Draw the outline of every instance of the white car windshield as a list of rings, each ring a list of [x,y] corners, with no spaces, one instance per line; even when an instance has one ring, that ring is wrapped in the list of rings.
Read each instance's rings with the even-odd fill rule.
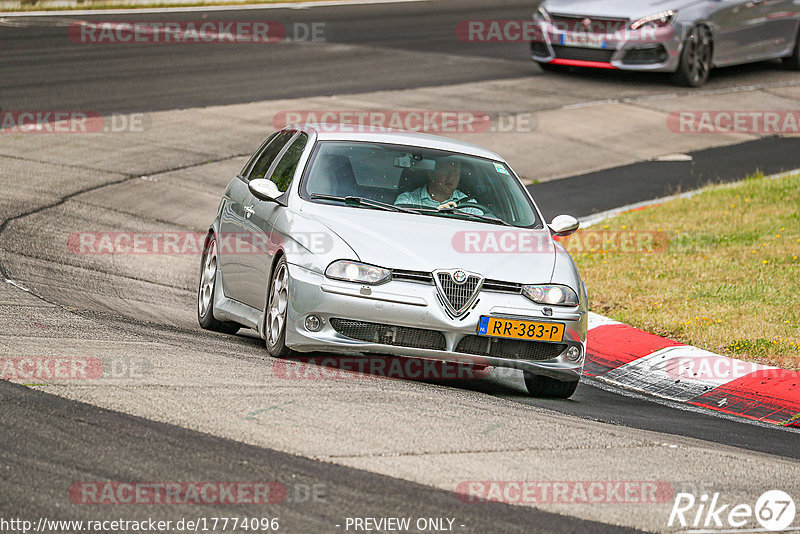
[[[529,228],[540,224],[535,209],[522,186],[505,163],[462,154],[409,146],[347,141],[323,141],[316,149],[301,188],[301,196],[312,201],[445,217],[457,217],[471,220]]]

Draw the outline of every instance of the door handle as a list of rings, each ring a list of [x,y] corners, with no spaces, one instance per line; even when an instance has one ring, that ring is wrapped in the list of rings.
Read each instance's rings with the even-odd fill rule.
[[[245,206],[244,205],[243,210],[245,213],[247,218],[249,219],[255,212],[254,208],[253,210],[253,205],[249,205],[251,206]]]

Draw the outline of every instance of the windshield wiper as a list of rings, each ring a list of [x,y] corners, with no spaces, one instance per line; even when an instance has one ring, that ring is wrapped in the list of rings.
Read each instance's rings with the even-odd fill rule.
[[[416,214],[417,212],[413,210],[392,205],[366,198],[354,196],[350,196],[344,197],[324,194],[312,193],[311,198],[315,200],[333,200],[342,202],[350,206],[367,206],[389,211],[401,212],[406,213]]]
[[[421,208],[417,211],[426,213],[435,214],[441,213],[450,214],[461,216],[464,216],[492,224],[497,224],[507,226],[513,226],[502,220],[497,218],[484,215],[480,215],[463,211],[458,208],[445,208],[441,209],[427,208]]]

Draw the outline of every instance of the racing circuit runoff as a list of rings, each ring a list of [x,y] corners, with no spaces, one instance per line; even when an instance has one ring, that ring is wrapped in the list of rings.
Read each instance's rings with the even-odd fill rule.
[[[0,217],[0,533],[348,533],[787,532],[799,530],[800,461],[796,302],[800,227],[796,222],[800,83],[793,68],[800,23],[798,1],[697,0],[636,5],[611,1],[350,0],[233,5],[134,6],[124,2],[0,1]]]

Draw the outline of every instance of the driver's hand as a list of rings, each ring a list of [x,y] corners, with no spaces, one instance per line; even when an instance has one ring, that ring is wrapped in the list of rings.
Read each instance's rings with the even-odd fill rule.
[[[457,209],[458,205],[455,201],[452,201],[442,204],[437,207],[437,210],[452,209]]]

